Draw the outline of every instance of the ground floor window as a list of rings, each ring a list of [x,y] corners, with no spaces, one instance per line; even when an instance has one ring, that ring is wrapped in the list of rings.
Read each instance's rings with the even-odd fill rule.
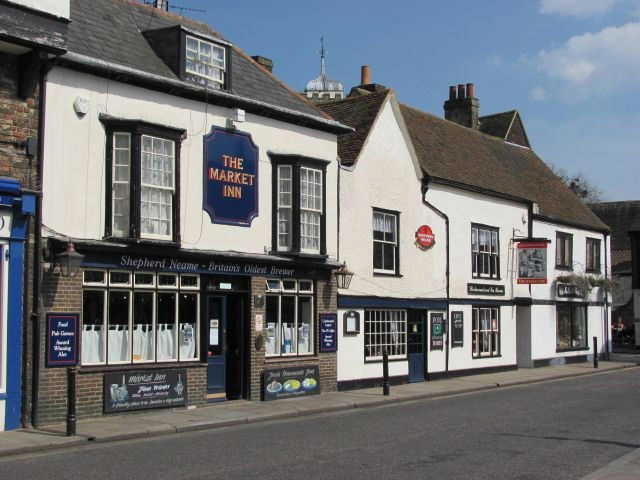
[[[199,279],[197,275],[158,274],[148,272],[140,273],[91,270],[83,272],[83,319],[81,345],[82,365],[165,362],[196,360],[198,356],[199,296]]]
[[[500,356],[500,324],[499,307],[473,307],[472,312],[472,352],[474,358]]]
[[[580,349],[587,349],[587,310],[586,305],[580,304],[560,304],[556,306],[557,318],[557,351]]]
[[[365,360],[373,361],[382,359],[383,353],[386,350],[390,359],[406,358],[407,350],[407,312],[404,310],[365,310],[364,335]]]
[[[306,280],[275,280],[267,280],[266,311],[266,329],[265,348],[266,356],[284,356],[305,355],[314,354],[314,325],[313,282]]]

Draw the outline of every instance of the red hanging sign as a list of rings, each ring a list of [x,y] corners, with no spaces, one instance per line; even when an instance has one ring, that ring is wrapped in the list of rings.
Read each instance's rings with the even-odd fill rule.
[[[416,240],[416,244],[420,249],[425,250],[430,249],[435,243],[435,236],[430,227],[426,225],[422,225],[416,232],[415,236]]]

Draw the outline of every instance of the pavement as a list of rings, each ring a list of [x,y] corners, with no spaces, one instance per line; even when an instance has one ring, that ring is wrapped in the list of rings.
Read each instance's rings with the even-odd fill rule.
[[[640,365],[636,357],[625,358],[626,361],[601,361],[597,370],[589,363],[571,364],[450,378],[441,380],[392,386],[390,396],[383,396],[381,387],[341,392],[332,392],[301,398],[262,402],[240,400],[207,405],[202,407],[158,410],[135,414],[105,416],[77,421],[77,436],[65,436],[65,424],[52,425],[38,429],[24,429],[0,433],[0,457],[63,449],[85,445],[89,442],[109,442],[211,429],[360,408],[373,407],[496,389],[590,375],[602,374],[623,369],[636,368]],[[627,476],[611,476],[587,477],[588,480],[613,479],[640,479],[640,452],[622,464],[611,465]]]

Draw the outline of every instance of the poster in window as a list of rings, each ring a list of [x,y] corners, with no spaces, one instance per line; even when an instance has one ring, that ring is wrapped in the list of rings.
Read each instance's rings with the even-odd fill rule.
[[[462,311],[452,311],[451,314],[451,344],[452,348],[463,347],[464,325],[464,319]]]
[[[547,284],[547,248],[548,242],[544,241],[523,241],[518,243],[518,284]]]
[[[441,312],[435,312],[430,314],[430,324],[431,326],[430,331],[431,335],[430,340],[430,350],[443,350],[444,342],[444,332],[445,328],[444,319],[444,314]]]
[[[217,127],[212,127],[211,132],[204,137],[203,208],[209,215],[212,223],[250,227],[253,219],[258,216],[258,148],[254,143],[250,134],[245,132],[235,131]]]

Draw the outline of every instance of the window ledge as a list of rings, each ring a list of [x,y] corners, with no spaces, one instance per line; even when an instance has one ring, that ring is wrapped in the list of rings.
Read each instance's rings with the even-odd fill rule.
[[[329,257],[325,254],[317,254],[301,252],[289,251],[283,251],[273,250],[269,252],[270,255],[287,257],[304,259],[311,260],[322,261],[326,261]]]
[[[586,351],[590,351],[590,347],[579,347],[575,348],[561,349],[556,349],[556,353],[573,352]]]
[[[494,358],[501,358],[502,356],[500,353],[499,355],[483,356],[472,356],[473,360],[489,359]]]
[[[365,359],[365,364],[374,364],[378,363],[379,364],[383,363],[382,357],[381,359],[369,360]],[[407,361],[409,357],[402,357],[404,358],[388,359],[389,363],[396,362],[400,362]]]
[[[95,365],[79,366],[78,373],[83,374],[99,373],[103,372],[120,371],[124,370],[128,371],[132,370],[149,369],[174,369],[181,368],[206,367],[208,363],[197,361],[185,361],[183,362],[173,362],[153,363],[151,362],[131,364],[131,363],[111,365]]]
[[[180,243],[170,240],[145,239],[115,237],[111,236],[112,237],[104,237],[103,240],[108,242],[129,244],[130,245],[154,246],[171,247],[180,248]]]
[[[373,274],[373,276],[385,277],[390,277],[403,278],[403,275],[399,273],[390,273],[374,271]]]
[[[497,281],[501,281],[501,277],[491,277],[477,276],[473,276],[472,274],[472,279],[475,280]]]
[[[573,267],[567,266],[556,265],[555,268],[556,270],[567,271],[573,271]]]

